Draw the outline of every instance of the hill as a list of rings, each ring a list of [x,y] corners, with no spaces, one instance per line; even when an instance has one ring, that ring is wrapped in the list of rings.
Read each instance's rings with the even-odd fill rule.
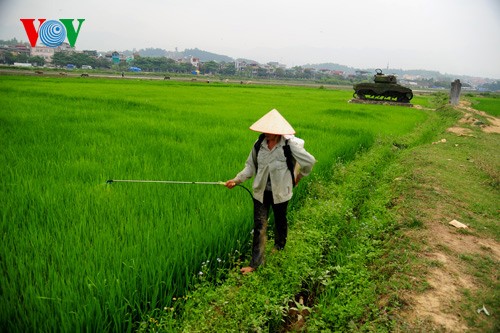
[[[185,49],[183,53],[185,57],[186,56],[192,56],[200,59],[200,61],[205,62],[211,61],[222,62],[232,62],[235,60],[234,59],[228,56],[218,54],[206,51],[201,50],[197,48],[193,48],[195,49]]]
[[[122,52],[127,55],[138,54],[143,57],[165,57],[175,59],[179,59],[188,57],[192,57],[199,58],[203,62],[213,61],[220,62],[232,62],[235,60],[228,56],[218,54],[198,49],[199,48],[190,49],[186,49],[183,51],[168,51],[164,49],[156,48],[145,48],[147,49],[133,50],[126,50]]]

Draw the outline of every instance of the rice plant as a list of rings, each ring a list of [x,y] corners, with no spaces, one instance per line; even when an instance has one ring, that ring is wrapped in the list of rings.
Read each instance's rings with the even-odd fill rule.
[[[236,252],[246,253],[252,227],[252,202],[247,192],[237,188],[230,191],[222,186],[105,183],[107,179],[136,179],[194,181],[222,181],[232,178],[241,168],[258,134],[247,130],[252,123],[273,108],[280,110],[306,142],[307,149],[319,160],[314,172],[328,174],[337,159],[351,159],[359,149],[367,148],[380,136],[398,135],[410,131],[424,116],[412,109],[347,104],[351,92],[294,87],[247,86],[150,81],[0,76],[0,170],[1,244],[0,257],[0,326],[9,331],[129,331],[141,314],[174,297],[183,295],[204,263],[218,267]],[[305,185],[300,185],[298,199]]]

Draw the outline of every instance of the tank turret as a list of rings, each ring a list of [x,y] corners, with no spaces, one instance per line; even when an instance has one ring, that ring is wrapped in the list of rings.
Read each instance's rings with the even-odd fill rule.
[[[387,101],[393,101],[401,103],[409,103],[413,96],[412,90],[397,83],[396,75],[387,75],[383,74],[381,69],[377,69],[373,79],[374,83],[358,83],[353,86],[355,93],[354,91],[353,97],[363,100],[374,100],[378,101],[382,100]]]

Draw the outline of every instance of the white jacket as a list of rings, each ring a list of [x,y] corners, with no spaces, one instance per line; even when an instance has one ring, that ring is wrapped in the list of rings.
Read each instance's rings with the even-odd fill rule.
[[[293,187],[291,175],[286,163],[286,159],[283,148],[285,144],[286,139],[282,136],[281,139],[270,151],[267,144],[267,139],[263,140],[257,157],[258,161],[257,174],[255,174],[256,170],[255,163],[255,151],[253,147],[246,161],[244,169],[236,175],[235,180],[240,183],[255,176],[253,183],[253,194],[255,199],[262,203],[267,182],[268,177],[270,177],[274,203],[277,204],[290,200],[293,194],[292,191]],[[308,176],[317,160],[303,148],[303,144],[301,145],[300,139],[293,138],[288,141],[293,157],[300,166],[300,176]]]

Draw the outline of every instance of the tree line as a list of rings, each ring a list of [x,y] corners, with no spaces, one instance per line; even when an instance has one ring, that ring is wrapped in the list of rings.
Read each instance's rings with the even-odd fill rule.
[[[173,59],[165,57],[145,57],[137,56],[133,59],[129,61],[121,61],[116,65],[109,59],[85,53],[67,52],[55,52],[52,58],[52,65],[58,67],[65,67],[70,63],[80,69],[83,65],[91,66],[97,69],[116,69],[122,71],[127,71],[129,67],[138,67],[147,72],[174,73],[189,74],[196,70],[201,74],[231,76],[238,76],[248,78],[256,77],[263,78],[315,79],[321,79],[327,77],[310,70],[297,66],[290,69],[276,68],[271,71],[265,68],[259,68],[247,67],[237,72],[234,62],[224,62],[208,61],[199,64],[198,68],[187,62],[179,62]],[[11,65],[16,62],[27,63],[31,63],[37,66],[44,66],[46,63],[43,57],[31,57],[25,54],[15,54],[11,52],[4,52],[2,57],[0,57],[0,62]]]
[[[301,66],[297,66],[290,68],[276,68],[270,69],[259,67],[249,67],[237,70],[234,61],[209,61],[200,63],[198,68],[187,62],[179,62],[169,57],[150,57],[136,56],[132,59],[127,61],[123,60],[116,64],[106,57],[98,57],[94,54],[71,52],[54,52],[51,65],[61,68],[71,64],[79,68],[86,65],[96,69],[127,71],[131,67],[138,67],[145,72],[181,74],[189,74],[196,70],[203,75],[211,75],[233,77],[244,79],[258,78],[263,79],[278,79],[311,80],[322,84],[349,85],[367,79],[358,77],[345,77],[318,72],[310,68],[305,68]],[[12,52],[4,51],[0,53],[0,63],[11,65],[15,63],[30,63],[36,66],[45,66],[45,58],[38,56],[33,57],[23,53],[16,54]],[[450,85],[450,80],[429,78],[418,80],[420,86],[449,89]],[[483,84],[480,88],[490,91],[500,91],[500,82],[496,82]]]

